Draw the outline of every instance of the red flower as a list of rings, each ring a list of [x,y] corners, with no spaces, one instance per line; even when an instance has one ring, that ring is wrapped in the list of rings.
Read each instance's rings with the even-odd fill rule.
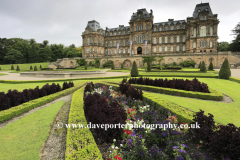
[[[110,160],[111,160],[111,158],[107,159]]]
[[[113,158],[117,159],[118,155],[117,155]]]
[[[196,144],[199,146],[200,146],[200,144]]]
[[[122,158],[120,157],[118,157],[118,160],[122,160]]]
[[[183,124],[186,124],[184,121]]]

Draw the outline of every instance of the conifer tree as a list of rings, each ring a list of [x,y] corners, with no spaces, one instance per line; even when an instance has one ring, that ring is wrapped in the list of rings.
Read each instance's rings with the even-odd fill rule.
[[[213,70],[213,65],[211,61],[208,68],[208,70]]]
[[[228,59],[225,59],[220,69],[219,74],[219,79],[229,79],[229,78],[231,75],[230,65],[229,64]]]
[[[205,63],[206,62],[202,61],[200,69],[201,72],[207,72]]]
[[[135,61],[134,60],[133,65],[131,71],[131,77],[138,77],[139,75],[137,65]]]

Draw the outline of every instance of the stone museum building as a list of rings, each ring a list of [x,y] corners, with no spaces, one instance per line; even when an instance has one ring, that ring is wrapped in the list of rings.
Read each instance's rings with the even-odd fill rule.
[[[116,68],[120,67],[123,62],[124,67],[131,67],[134,60],[140,68],[142,65],[142,56],[164,56],[162,63],[169,64],[174,62],[179,63],[185,60],[194,60],[198,64],[204,60],[207,66],[212,61],[215,68],[220,67],[226,57],[229,61],[232,67],[236,65],[240,62],[240,56],[235,53],[227,52],[217,52],[218,28],[219,21],[218,14],[213,14],[211,9],[209,3],[200,3],[202,4],[197,4],[193,12],[192,16],[185,19],[179,20],[169,19],[162,22],[154,22],[154,14],[152,10],[149,13],[146,8],[139,9],[130,16],[129,26],[119,25],[119,27],[113,28],[101,28],[100,23],[95,20],[89,21],[82,35],[82,58],[86,59],[87,62],[92,61],[96,58],[101,58],[101,65],[108,60],[113,60]]]

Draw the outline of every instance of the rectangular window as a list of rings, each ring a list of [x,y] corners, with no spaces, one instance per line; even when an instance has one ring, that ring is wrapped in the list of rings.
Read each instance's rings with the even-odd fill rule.
[[[114,41],[114,45],[116,48],[116,41]]]
[[[146,54],[148,54],[148,49],[146,49]]]
[[[196,37],[196,29],[194,29],[193,33],[193,37]]]
[[[119,48],[121,45],[121,41],[119,41]]]
[[[186,38],[187,37],[183,36],[183,42],[185,42]]]
[[[162,31],[162,27],[160,27],[160,31]]]
[[[134,27],[132,27],[132,31],[134,31]]]
[[[130,49],[128,49],[128,53],[130,53]]]
[[[171,46],[171,50],[173,53],[173,46]]]
[[[136,43],[139,43],[139,38],[140,37],[136,36]]]
[[[171,26],[171,30],[173,30],[173,26]]]
[[[155,45],[156,43],[156,39],[155,37],[153,41],[154,43]]]
[[[123,53],[125,53],[125,49],[123,49]]]
[[[108,47],[108,42],[106,42],[106,47]]]
[[[114,51],[115,55],[117,52],[116,48]]]
[[[154,47],[154,52],[156,52],[156,47]]]
[[[154,28],[154,31],[156,31],[156,28]]]
[[[212,49],[212,41],[210,41],[210,46]]]
[[[177,43],[179,43],[180,39],[179,35],[178,37],[177,35]]]
[[[146,35],[146,41],[148,41],[148,35]]]
[[[123,42],[123,46],[125,46],[125,39]]]
[[[183,51],[185,51],[185,45],[183,45],[182,50]]]
[[[110,47],[112,47],[112,42],[110,42]]]
[[[173,43],[173,37],[171,37],[171,43]]]
[[[210,36],[213,36],[213,29],[214,28],[210,27]]]
[[[148,25],[146,25],[146,30],[148,30]]]
[[[159,47],[159,52],[162,52],[162,47]]]
[[[176,49],[176,51],[179,51],[179,46],[177,46]]]
[[[143,35],[140,36],[141,40],[140,40],[142,44],[143,42]]]

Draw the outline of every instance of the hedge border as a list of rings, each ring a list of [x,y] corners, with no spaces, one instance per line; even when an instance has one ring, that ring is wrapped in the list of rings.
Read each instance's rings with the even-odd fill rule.
[[[221,101],[223,98],[223,94],[217,91],[210,88],[209,89],[211,93],[207,93],[199,92],[188,91],[176,89],[170,88],[158,87],[146,85],[132,84],[130,84],[136,88],[148,91],[159,93],[163,93],[165,94],[178,96],[185,97],[201,99],[206,100],[210,100]],[[118,83],[110,82],[114,84],[120,84]]]
[[[96,77],[82,78],[66,79],[61,79],[45,80],[29,81],[23,81],[7,80],[0,80],[0,83],[8,83],[12,84],[27,83],[34,83],[49,82],[54,82],[67,81],[82,80],[87,80],[102,79],[106,79],[121,78],[127,78],[131,76],[129,75],[125,76],[121,76],[105,77]]]
[[[87,128],[72,128],[72,127],[67,129],[66,148],[65,156],[65,160],[82,159],[94,159],[102,160],[102,155],[96,143],[91,131]],[[87,125],[87,121],[85,116],[83,107],[84,105],[83,99],[84,93],[84,87],[83,87],[74,92],[72,99],[71,106],[69,114],[68,124],[82,124],[85,126]]]
[[[217,76],[210,75],[208,76],[204,76],[198,75],[200,76],[193,75],[195,76],[189,75],[141,75],[140,73],[139,77],[142,77],[140,76],[145,77],[187,77],[202,78],[218,78],[218,74]]]
[[[66,95],[70,94],[75,91],[81,87],[86,84],[85,82],[83,83],[79,83],[75,84],[75,86],[59,92],[33,100],[30,101],[14,107],[12,107],[6,110],[0,111],[0,123],[11,119],[17,116],[29,111],[30,110],[45,104],[53,101],[54,100]]]

